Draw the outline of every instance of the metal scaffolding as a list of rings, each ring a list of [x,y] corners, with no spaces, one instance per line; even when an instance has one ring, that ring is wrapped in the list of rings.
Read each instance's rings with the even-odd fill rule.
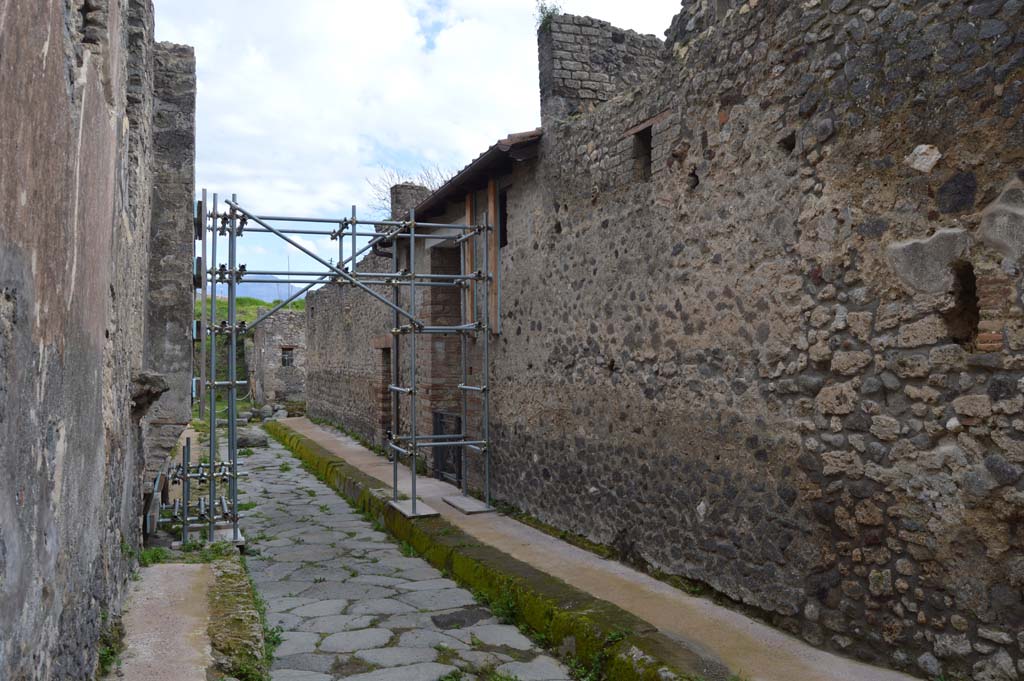
[[[413,210],[406,220],[360,220],[353,205],[351,216],[337,219],[287,216],[257,215],[241,206],[234,194],[221,212],[217,193],[212,195],[212,206],[207,209],[205,188],[197,219],[197,239],[203,240],[200,280],[204,295],[200,332],[209,335],[209,363],[201,393],[208,400],[209,462],[192,464],[190,443],[186,445],[186,458],[171,477],[189,489],[191,480],[209,483],[209,498],[192,505],[189,493],[172,511],[171,517],[183,527],[183,540],[194,521],[208,527],[208,537],[213,537],[218,519],[230,524],[232,540],[241,542],[237,496],[239,475],[237,443],[237,390],[248,382],[237,377],[237,340],[315,286],[347,286],[358,289],[392,311],[391,346],[391,427],[387,434],[387,448],[393,464],[393,498],[391,504],[408,517],[433,515],[437,512],[416,500],[417,464],[424,450],[440,447],[459,447],[462,493],[445,498],[445,502],[468,513],[491,511],[489,411],[489,291],[492,275],[489,270],[490,224],[477,225],[417,222]],[[461,380],[457,386],[461,403],[461,432],[445,436],[418,433],[417,338],[424,335],[459,335]],[[237,262],[237,240],[248,233],[270,234],[289,244],[325,269],[304,271],[251,270]],[[249,324],[236,320],[236,288],[243,282],[270,282],[302,285],[297,291]],[[433,287],[460,289],[460,324],[433,325],[419,315],[416,294]],[[432,243],[459,248],[460,268],[454,275],[417,272],[416,244]],[[289,235],[327,236],[339,242],[338,263],[325,260]],[[391,272],[358,272],[356,265],[360,257],[377,247],[391,247]],[[470,453],[483,459],[483,502],[468,496],[467,458]],[[227,459],[219,456],[216,399],[217,388],[227,390]],[[480,384],[470,384],[470,338],[477,338],[481,351]],[[216,336],[227,337],[227,380],[217,381]],[[398,481],[400,459],[409,463],[411,487],[408,500],[401,500]],[[227,319],[218,322],[216,316],[217,284],[227,285]],[[479,395],[480,419],[476,433],[469,428],[470,394]],[[408,337],[408,381],[402,381],[401,337]],[[218,237],[227,237],[228,263],[217,264]],[[228,485],[227,495],[217,496],[217,481]],[[407,420],[401,418],[403,399],[407,401]],[[348,257],[343,256],[346,237],[350,246]],[[481,267],[470,271],[470,263],[482,263]],[[472,309],[481,301],[481,315]],[[361,248],[356,240],[369,239]]]

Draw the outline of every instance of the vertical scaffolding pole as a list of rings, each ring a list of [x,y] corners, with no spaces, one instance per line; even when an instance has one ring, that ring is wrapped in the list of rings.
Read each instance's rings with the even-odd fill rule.
[[[468,386],[468,338],[465,332],[459,334],[461,363],[461,381],[460,386]],[[461,280],[462,289],[460,293],[460,326],[468,325],[467,314],[467,309],[469,294],[469,288],[474,285],[471,281]],[[461,410],[461,431],[463,435],[463,440],[469,440],[468,403],[468,391],[460,388]],[[468,495],[468,474],[466,462],[467,446],[463,444],[460,448],[461,490],[462,496]],[[459,243],[460,273],[463,277],[469,274],[467,270],[467,244],[464,240]]]
[[[182,521],[182,543],[188,543],[189,539],[190,507],[190,495],[191,477],[190,473],[191,459],[191,438],[186,438],[182,459],[182,469],[184,473],[182,483],[183,518]],[[203,227],[205,230],[205,216],[203,222]]]
[[[481,394],[482,400],[482,409],[481,438],[484,443],[484,470],[485,502],[487,506],[491,507],[491,484],[490,480],[491,448],[489,436],[489,371],[490,311],[489,294],[491,277],[489,264],[490,248],[490,235],[491,229],[489,216],[485,218],[483,234],[484,242],[483,273],[483,306],[484,310],[482,331],[483,335],[482,370],[481,368],[482,388]]]
[[[397,279],[399,268],[398,254],[400,241],[398,238],[392,238],[392,269],[394,277],[392,284],[392,301],[393,305],[392,316],[393,323],[392,328],[391,377],[391,383],[399,387],[402,382],[399,375],[400,368],[399,351],[400,347],[399,322],[398,308],[400,304],[400,286]],[[399,410],[400,406],[400,393],[389,386],[391,405],[391,423],[390,444],[395,445],[400,426]],[[399,452],[392,447],[391,451],[393,466],[393,502],[397,504],[399,499],[398,480]]]
[[[417,423],[418,418],[417,403],[417,376],[416,372],[417,352],[416,301],[416,267],[415,263],[416,245],[416,234],[415,211],[410,209],[409,216],[410,225],[409,252],[410,271],[409,288],[410,301],[409,306],[412,327],[410,335],[410,431],[411,511],[414,518],[417,513],[416,485],[417,481],[417,453],[418,447],[417,434],[418,430]]]
[[[216,504],[215,491],[216,486],[215,469],[217,450],[216,384],[216,304],[216,276],[210,276],[211,288],[209,317],[210,349],[208,386],[209,402],[209,433],[210,437],[208,470],[209,490],[209,504],[208,515],[209,525],[207,539],[212,542],[215,530],[215,516],[214,509]],[[213,208],[211,224],[211,272],[216,270],[216,262],[218,218],[218,196],[215,192],[213,196]]]
[[[356,259],[355,255],[357,251],[356,236],[357,229],[356,218],[356,206],[352,205],[351,241],[351,245],[349,271],[354,275],[356,271]],[[338,241],[341,241],[340,236]]]
[[[200,224],[201,228],[201,298],[199,327],[200,343],[200,375],[199,388],[197,397],[199,406],[199,418],[203,418],[205,414],[206,378],[207,327],[206,318],[207,294],[206,289],[208,277],[206,272],[209,267],[207,257],[207,216],[208,212],[207,191],[204,187],[201,196]]]
[[[236,291],[237,287],[236,262],[237,220],[236,212],[232,210],[229,228],[228,277],[228,313],[229,335],[228,370],[229,377],[228,394],[228,454],[230,469],[229,491],[232,525],[232,536],[234,543],[240,540],[238,524],[237,503],[237,378],[237,344]],[[232,194],[232,201],[237,203],[237,195]]]

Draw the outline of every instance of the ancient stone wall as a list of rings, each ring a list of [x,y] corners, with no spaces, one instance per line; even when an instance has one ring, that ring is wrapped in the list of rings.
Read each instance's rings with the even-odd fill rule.
[[[510,194],[509,246],[502,256],[504,331],[494,356],[495,479],[499,495],[558,526],[617,547],[627,558],[659,570],[700,580],[816,645],[920,674],[1012,679],[1024,653],[1023,534],[1024,409],[1020,259],[1024,25],[1020,2],[762,2],[719,6],[673,44],[673,57],[657,78],[572,120],[548,121],[535,179],[515,177]]]
[[[160,376],[143,370],[152,168],[153,9],[145,0],[102,1],[14,0],[5,4],[0,32],[0,134],[6,152],[0,155],[0,360],[0,464],[6,472],[0,486],[0,679],[87,679],[93,677],[99,631],[116,614],[139,541],[143,470],[142,417],[168,385]]]
[[[390,426],[390,397],[386,388],[391,381],[391,364],[390,360],[392,317],[390,309],[354,287],[327,285],[308,295],[306,306],[306,325],[308,347],[307,378],[307,413],[311,416],[344,425],[375,444],[383,444],[383,434]],[[392,267],[391,259],[369,254],[358,263],[357,270],[369,272],[389,272]]]
[[[542,84],[545,131],[539,160],[518,165],[508,185],[508,245],[501,250],[502,332],[491,346],[495,494],[560,528],[615,547],[630,563],[699,581],[817,646],[926,676],[1015,679],[1024,659],[1024,446],[1024,311],[1020,298],[1024,224],[1024,14],[1019,0],[981,2],[858,0],[686,2],[668,33],[662,69],[598,104],[564,106],[564,94]],[[324,385],[341,421],[371,403],[372,337],[391,324],[386,310],[363,297],[316,307],[317,323],[347,329],[345,374]],[[561,16],[538,35],[542,76],[554,73],[554,38],[578,19]],[[479,459],[473,457],[470,484],[480,489]],[[323,361],[311,353],[311,376]]]
[[[151,486],[156,473],[166,467],[167,458],[191,416],[192,340],[191,328],[194,293],[191,274],[194,245],[192,207],[195,182],[195,126],[196,64],[193,48],[160,42],[155,48],[153,132],[154,147],[148,299],[144,365],[164,376],[170,389],[151,409],[145,419],[146,485]]]
[[[637,86],[661,69],[664,45],[658,38],[616,28],[608,23],[588,17],[568,15],[555,15],[545,20],[543,30],[539,33],[541,102],[542,118],[563,118],[589,109],[623,91]]]
[[[253,357],[250,363],[253,397],[258,404],[302,401],[306,399],[305,387],[307,366],[306,313],[292,310],[279,310],[255,327],[253,335]],[[259,308],[259,316],[268,310]]]

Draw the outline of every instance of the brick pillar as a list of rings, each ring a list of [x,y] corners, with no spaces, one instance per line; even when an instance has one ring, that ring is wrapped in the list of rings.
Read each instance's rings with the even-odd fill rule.
[[[979,329],[976,344],[977,350],[981,352],[996,352],[1004,350],[1007,323],[1013,309],[1014,287],[1011,279],[999,270],[978,274],[976,279],[978,304],[980,316]]]

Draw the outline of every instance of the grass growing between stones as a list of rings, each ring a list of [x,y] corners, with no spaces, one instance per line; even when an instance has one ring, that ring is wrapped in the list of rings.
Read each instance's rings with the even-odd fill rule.
[[[568,656],[566,662],[571,675],[575,681],[603,681],[607,678],[606,671],[609,661],[609,657],[615,645],[627,637],[627,632],[616,631],[609,634],[605,639],[601,648],[585,659],[572,655]]]
[[[150,547],[142,549],[139,553],[139,565],[142,567],[148,567],[152,565],[165,562],[170,558],[171,554],[169,550],[163,547]]]
[[[236,553],[232,556],[215,559],[212,565],[215,581],[208,594],[210,617],[208,632],[213,650],[216,671],[242,681],[268,681],[270,663],[273,658],[273,649],[280,641],[280,637],[268,636],[265,613],[265,605],[253,586],[242,560]]]
[[[477,669],[472,671],[473,677],[468,676],[469,672],[465,672],[461,670],[455,670],[439,678],[438,681],[469,681],[470,678],[480,681],[520,681],[519,678],[493,669]]]
[[[106,611],[100,613],[101,625],[101,633],[97,643],[98,649],[98,658],[96,674],[96,679],[101,679],[107,676],[118,663],[125,648],[124,640],[125,632],[122,621],[119,617],[111,618]]]

